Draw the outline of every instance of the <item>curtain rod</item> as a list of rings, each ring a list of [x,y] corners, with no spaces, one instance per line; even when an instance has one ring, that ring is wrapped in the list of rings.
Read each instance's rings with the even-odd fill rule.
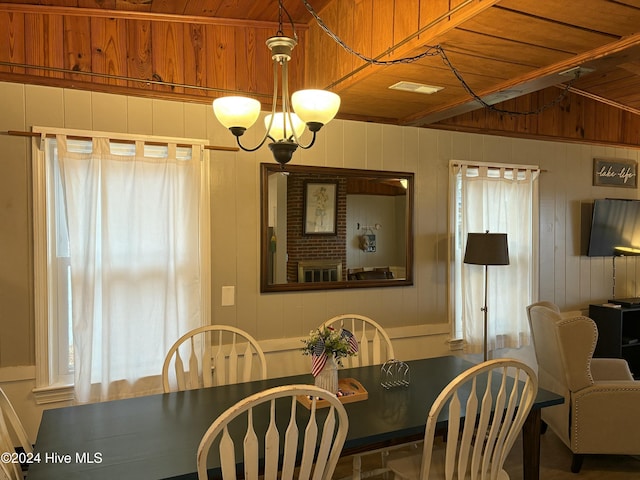
[[[41,137],[41,134],[36,132],[18,131],[9,130],[5,132],[0,132],[0,133],[13,136],[32,137]],[[229,147],[221,146],[203,145],[204,149],[208,150],[225,151],[239,151],[239,147]],[[169,144],[166,142],[143,141],[145,145],[162,146]],[[77,140],[91,140],[91,137],[67,135],[67,138]],[[135,140],[111,139],[119,143],[134,144]],[[191,144],[177,144],[178,147],[191,147]],[[55,138],[55,134],[47,134],[46,138]]]
[[[454,166],[460,167],[465,166],[468,168],[480,168],[484,166],[490,169],[499,169],[510,170],[523,171],[530,170],[537,171],[545,174],[548,170],[538,168],[516,167],[503,167],[496,165],[475,165],[459,163],[453,163]]]

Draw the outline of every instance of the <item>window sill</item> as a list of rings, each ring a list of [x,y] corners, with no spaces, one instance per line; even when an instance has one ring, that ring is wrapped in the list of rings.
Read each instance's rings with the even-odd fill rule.
[[[35,388],[32,391],[36,400],[36,404],[40,405],[53,403],[74,401],[75,399],[74,385],[54,385],[45,387]]]
[[[453,338],[448,341],[448,342],[450,350],[453,351],[463,350],[464,348],[465,342],[463,339],[459,338]]]

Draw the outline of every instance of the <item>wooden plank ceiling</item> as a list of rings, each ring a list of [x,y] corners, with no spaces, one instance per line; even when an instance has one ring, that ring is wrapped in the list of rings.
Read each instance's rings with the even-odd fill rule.
[[[432,46],[441,46],[451,64],[447,65],[441,55],[428,55],[414,62],[389,65],[371,65],[340,46],[320,28],[302,0],[282,0],[293,21],[299,43],[293,54],[290,77],[291,88],[329,88],[342,96],[341,118],[423,127],[480,108],[468,89],[491,105],[572,81],[571,91],[638,116],[640,112],[640,0],[586,0],[576,1],[530,0],[307,0],[327,26],[349,47],[362,55],[384,61],[435,52]],[[0,80],[204,102],[232,92],[255,96],[268,109],[273,89],[270,54],[264,42],[278,30],[277,0],[10,0],[0,4]],[[391,90],[387,87],[401,80],[445,87],[433,95]],[[581,66],[581,78],[560,74]],[[292,30],[285,15],[285,33],[291,35]]]

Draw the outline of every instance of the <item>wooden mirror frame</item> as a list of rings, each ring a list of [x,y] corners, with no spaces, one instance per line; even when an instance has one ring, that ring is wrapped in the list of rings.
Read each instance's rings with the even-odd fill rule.
[[[399,172],[295,165],[287,165],[284,172],[280,165],[271,163],[261,163],[260,210],[260,289],[262,293],[272,292],[305,291],[333,289],[408,286],[413,284],[413,220],[414,198],[414,173]],[[269,283],[268,257],[271,253],[271,237],[269,231],[269,176],[278,172],[286,174],[295,173],[300,173],[317,178],[319,183],[331,183],[335,177],[344,177],[348,180],[357,177],[373,181],[399,179],[406,180],[405,225],[405,263],[404,278],[394,279],[347,280],[346,265],[340,265],[342,279],[337,281]],[[346,250],[346,225],[344,239]],[[322,235],[313,234],[314,239]],[[326,176],[328,180],[323,180],[322,176]],[[301,223],[300,229],[304,230]]]

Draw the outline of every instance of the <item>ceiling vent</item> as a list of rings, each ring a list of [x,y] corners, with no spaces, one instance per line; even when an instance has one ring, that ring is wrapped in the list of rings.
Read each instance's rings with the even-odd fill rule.
[[[401,81],[389,87],[389,89],[405,91],[417,93],[428,94],[432,94],[437,92],[443,89],[445,87],[433,86],[427,85],[413,82]]]

